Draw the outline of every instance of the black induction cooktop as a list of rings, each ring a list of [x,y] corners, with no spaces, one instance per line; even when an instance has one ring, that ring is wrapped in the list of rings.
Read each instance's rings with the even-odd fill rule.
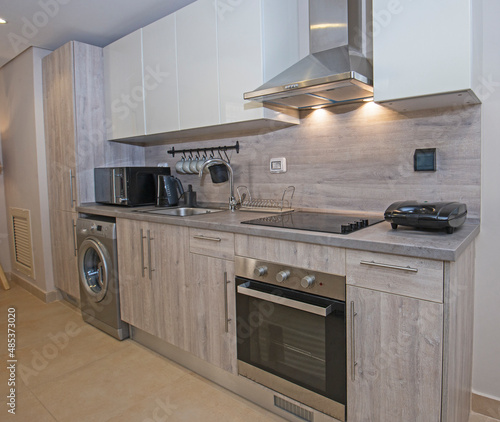
[[[340,234],[347,234],[384,221],[384,218],[375,218],[361,215],[347,214],[338,214],[297,211],[294,212],[255,219],[241,222],[244,224],[250,224],[291,229],[304,230]]]

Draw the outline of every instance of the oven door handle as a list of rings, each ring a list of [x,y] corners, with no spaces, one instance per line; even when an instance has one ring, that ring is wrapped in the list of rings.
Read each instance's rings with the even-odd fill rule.
[[[237,288],[237,292],[240,294],[252,297],[274,303],[278,304],[324,317],[328,316],[332,311],[332,307],[333,306],[329,305],[325,307],[314,305],[280,296],[264,292],[250,288],[246,287],[243,285],[239,285]]]

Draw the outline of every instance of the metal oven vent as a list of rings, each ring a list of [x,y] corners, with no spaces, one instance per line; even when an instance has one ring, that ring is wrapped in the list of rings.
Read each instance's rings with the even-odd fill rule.
[[[275,395],[274,398],[274,405],[279,408],[288,412],[304,420],[309,422],[313,422],[314,418],[314,414],[310,411],[303,408],[295,404]]]

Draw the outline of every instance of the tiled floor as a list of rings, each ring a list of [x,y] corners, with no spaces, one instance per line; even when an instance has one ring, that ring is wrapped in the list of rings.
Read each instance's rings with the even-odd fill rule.
[[[8,308],[16,308],[16,415],[10,415],[4,398],[0,403],[0,420],[22,422],[97,422],[101,421],[124,422],[175,422],[180,421],[227,422],[250,422],[284,421],[284,419],[272,414],[129,340],[119,342],[82,321],[80,314],[61,303],[45,304],[15,284],[9,291],[0,291],[0,396],[5,398],[9,393],[7,362],[7,322]],[[494,422],[494,420],[473,414],[469,422]]]

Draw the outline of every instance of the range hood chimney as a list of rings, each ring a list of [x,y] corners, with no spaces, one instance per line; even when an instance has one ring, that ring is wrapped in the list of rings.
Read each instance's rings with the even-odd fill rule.
[[[367,52],[371,51],[371,37],[366,35],[371,17],[371,0],[309,0],[310,54],[269,81],[255,90],[244,94],[244,99],[279,105],[299,109],[303,109],[355,102],[373,97],[372,66],[367,57]]]

